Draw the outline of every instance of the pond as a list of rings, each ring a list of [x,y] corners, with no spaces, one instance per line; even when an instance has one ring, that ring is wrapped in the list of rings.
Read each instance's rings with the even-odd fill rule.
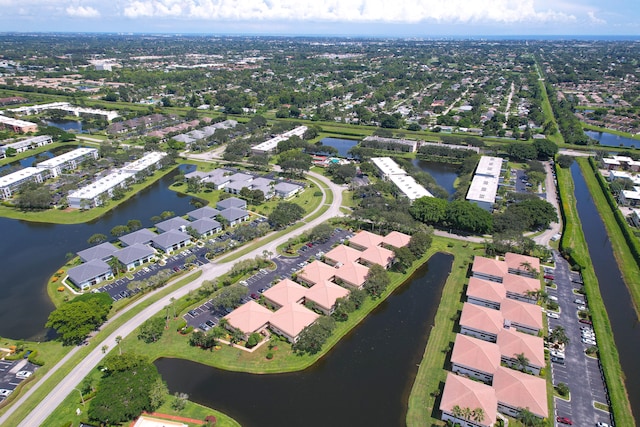
[[[0,166],[0,171],[5,170],[10,168],[14,168],[19,167],[20,169],[32,166],[35,161],[39,159],[39,161],[51,158],[56,155],[50,151],[46,151],[41,153],[36,156],[30,156],[17,161],[13,162]]]
[[[339,138],[325,137],[320,142],[324,145],[333,147],[338,150],[338,157],[352,157],[347,153],[352,147],[356,146],[359,142],[358,140],[344,139]]]
[[[430,174],[435,179],[436,183],[445,189],[451,197],[455,192],[454,184],[458,176],[459,165],[429,161],[417,159],[413,159],[412,163],[421,170]]]
[[[439,253],[434,256],[349,334],[342,339],[325,357],[311,367],[301,372],[284,374],[258,375],[225,371],[180,359],[160,359],[155,362],[171,392],[186,392],[191,400],[222,411],[236,419],[243,427],[298,426],[404,426],[408,399],[439,303],[443,285],[451,269],[453,256]]]
[[[76,120],[58,120],[56,121],[46,121],[47,125],[56,127],[63,130],[67,132],[80,133],[87,133],[87,131],[83,129],[83,120],[74,121]]]
[[[640,408],[640,372],[637,368],[638,353],[640,355],[640,329],[636,312],[633,306],[630,294],[623,279],[614,255],[607,232],[582,175],[578,164],[574,163],[571,168],[572,177],[575,183],[575,195],[577,203],[577,208],[588,246],[590,258],[598,280],[601,294],[611,323],[615,342],[619,355],[631,406],[638,416],[637,412]]]
[[[588,130],[584,132],[588,136],[598,141],[599,145],[617,147],[631,147],[640,148],[640,140],[625,137],[617,135],[610,133],[604,132],[588,131]]]
[[[65,253],[75,253],[88,247],[87,239],[96,232],[110,236],[110,231],[114,226],[124,224],[131,219],[139,219],[145,227],[153,225],[150,218],[166,210],[174,211],[178,215],[182,215],[194,208],[190,203],[191,197],[183,196],[168,189],[178,171],[167,175],[118,207],[91,223],[68,225],[38,223],[0,218],[0,228],[3,232],[3,243],[0,247],[0,258],[2,262],[2,274],[0,278],[0,336],[22,339],[44,340],[45,330],[44,326],[49,314],[54,308],[47,295],[46,284],[50,276],[62,265],[66,262]]]

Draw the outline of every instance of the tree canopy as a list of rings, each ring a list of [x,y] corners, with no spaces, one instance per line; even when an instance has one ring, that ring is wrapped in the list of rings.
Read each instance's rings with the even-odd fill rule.
[[[64,303],[50,314],[47,322],[44,326],[54,329],[58,335],[58,338],[66,345],[76,345],[82,342],[92,331],[97,329],[106,319],[111,307],[111,299],[108,294],[100,293],[91,293],[80,296],[69,302]]]
[[[305,212],[303,208],[295,203],[287,202],[280,202],[268,217],[269,222],[276,228],[282,228],[302,218]]]

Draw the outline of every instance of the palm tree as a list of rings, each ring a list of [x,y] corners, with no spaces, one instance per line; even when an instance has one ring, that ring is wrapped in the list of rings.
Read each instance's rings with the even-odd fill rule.
[[[451,412],[453,416],[457,418],[461,418],[463,413],[462,410],[462,408],[458,405],[454,405],[451,411]]]
[[[515,365],[517,368],[523,372],[525,372],[529,364],[529,360],[525,355],[524,353],[520,353],[515,355],[516,357],[516,361]]]
[[[172,297],[170,299],[172,310],[173,308],[173,316],[174,320],[176,318],[175,305],[175,299],[176,298]]]
[[[107,354],[106,353],[109,347],[107,346],[109,345],[103,345],[101,349],[103,354]]]
[[[108,264],[111,268],[114,273],[115,273],[116,277],[118,277],[120,273],[125,271],[125,265],[116,257],[114,256],[109,260]]]
[[[549,338],[552,342],[556,342],[562,344],[568,344],[569,342],[569,338],[568,338],[564,329],[562,326],[558,326],[554,328],[549,336]]]
[[[479,407],[473,410],[472,413],[473,420],[479,423],[481,423],[483,422],[485,418],[485,414],[483,409]]]
[[[525,427],[537,427],[541,425],[542,421],[541,419],[531,412],[530,412],[528,408],[520,408],[519,413],[517,419],[522,422]]]
[[[465,407],[466,408],[462,408],[462,415],[465,420],[467,420],[471,419],[472,413],[472,412],[471,408]]]
[[[123,337],[119,335],[115,337],[116,346],[117,345],[119,350],[119,354],[122,355],[122,349],[120,345],[121,342],[123,338]]]

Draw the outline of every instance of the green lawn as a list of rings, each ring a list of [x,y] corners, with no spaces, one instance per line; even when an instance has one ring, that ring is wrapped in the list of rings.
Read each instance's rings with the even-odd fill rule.
[[[482,245],[435,237],[433,242],[442,247],[442,251],[454,254],[454,261],[451,272],[443,289],[439,307],[429,337],[409,398],[406,420],[407,426],[421,426],[444,425],[437,416],[438,408],[434,408],[436,397],[442,390],[441,383],[445,380],[447,372],[444,368],[446,356],[455,339],[454,327],[458,314],[462,308],[464,287],[469,265],[473,260],[473,256],[484,254]]]
[[[564,144],[564,140],[557,124],[551,105],[549,101],[547,92],[546,87],[543,80],[539,80],[538,82],[542,96],[542,109],[546,120],[550,120],[554,125],[557,131],[557,132],[552,135],[548,135],[547,139],[556,143],[557,144]],[[535,66],[538,67],[538,65]]]
[[[614,342],[613,333],[606,309],[600,293],[599,284],[591,263],[587,245],[579,216],[577,212],[573,181],[570,170],[556,167],[559,192],[561,200],[561,213],[563,217],[565,226],[562,238],[560,242],[562,248],[569,248],[573,249],[572,256],[576,263],[582,266],[582,273],[584,284],[594,328],[598,337],[599,356],[604,369],[604,374],[612,405],[612,412],[617,426],[631,426],[635,424],[623,379],[624,375],[620,364],[618,352]]]

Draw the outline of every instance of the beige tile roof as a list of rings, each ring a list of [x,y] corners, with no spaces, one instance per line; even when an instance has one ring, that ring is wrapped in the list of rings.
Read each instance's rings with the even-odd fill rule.
[[[508,267],[513,269],[527,271],[527,269],[521,264],[525,263],[529,263],[534,272],[540,272],[540,261],[538,258],[509,252],[505,254],[504,259],[508,266]]]
[[[503,367],[499,367],[494,376],[493,387],[496,391],[496,396],[498,401],[514,408],[528,408],[530,412],[543,418],[548,418],[548,412],[546,382],[543,378],[520,372],[513,369]]]
[[[483,300],[497,303],[501,303],[506,297],[506,292],[505,288],[502,284],[481,279],[474,277],[470,277],[466,293],[468,297],[472,297]]]
[[[340,263],[345,264],[349,262],[354,262],[358,261],[362,253],[354,248],[344,245],[338,245],[325,254],[325,258],[331,260],[335,263]]]
[[[345,297],[349,295],[349,290],[330,281],[325,281],[312,286],[307,292],[305,298],[323,308],[327,312],[331,310],[337,299]]]
[[[543,338],[519,332],[513,329],[503,329],[498,333],[497,342],[501,355],[512,358],[516,358],[515,355],[523,353],[532,366],[545,367],[544,346]]]
[[[505,319],[526,326],[536,329],[543,329],[542,310],[540,306],[506,298],[501,305],[500,311]]]
[[[501,354],[497,345],[483,340],[457,333],[451,357],[451,362],[460,365],[467,367],[486,373],[493,374],[500,365]]]
[[[541,284],[540,280],[524,276],[513,274],[506,274],[503,278],[503,284],[506,291],[517,294],[526,295],[528,291],[535,291],[541,289]]]
[[[358,263],[352,262],[343,265],[336,269],[335,276],[340,279],[357,287],[360,287],[364,285],[369,269],[366,267]]]
[[[317,260],[316,260],[305,266],[298,274],[298,277],[300,277],[307,282],[315,284],[322,282],[326,280],[331,280],[336,273],[337,269],[322,262]]]
[[[361,259],[370,263],[374,263],[386,268],[393,259],[395,255],[394,252],[385,248],[377,246],[367,248],[361,254]]]
[[[508,273],[508,267],[506,262],[490,258],[475,256],[472,268],[473,273],[478,273],[485,274],[498,277],[502,277]]]
[[[407,246],[410,242],[411,236],[397,231],[393,231],[386,235],[383,239],[383,243],[392,246],[396,248]]]
[[[290,303],[282,307],[273,314],[269,320],[269,323],[278,329],[291,337],[297,337],[303,329],[316,321],[320,316],[316,313],[308,309],[303,305],[294,303]]]
[[[264,292],[263,294],[265,298],[281,306],[287,305],[289,303],[295,303],[301,300],[305,295],[308,289],[289,279],[283,279],[275,285]]]
[[[252,333],[260,329],[267,324],[273,314],[270,310],[260,305],[253,300],[242,305],[224,317],[228,321],[230,325],[246,334]]]
[[[492,426],[495,424],[497,415],[497,403],[496,392],[492,387],[482,383],[465,378],[449,372],[447,376],[440,405],[440,410],[451,413],[453,408],[456,406],[473,409],[480,408],[484,411],[485,418],[481,425],[488,426]]]
[[[491,333],[496,335],[504,327],[504,321],[502,313],[500,311],[464,302],[459,324],[474,329]]]
[[[353,237],[349,241],[363,247],[368,248],[374,246],[379,246],[383,241],[383,237],[373,233],[364,230],[359,232]]]

